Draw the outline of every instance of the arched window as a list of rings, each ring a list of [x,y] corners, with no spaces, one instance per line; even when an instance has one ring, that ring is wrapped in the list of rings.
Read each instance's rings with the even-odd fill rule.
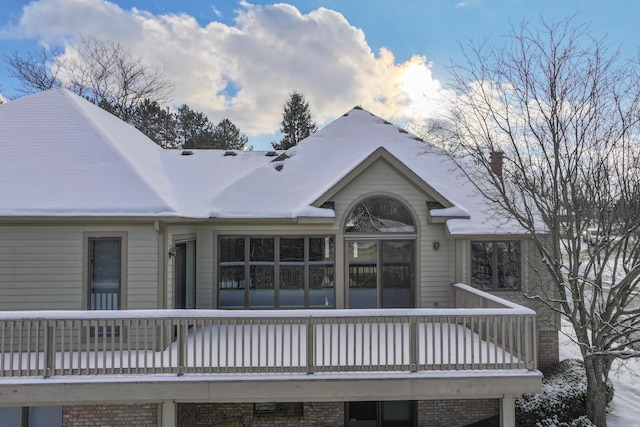
[[[400,202],[390,197],[382,196],[374,196],[366,199],[360,203],[351,211],[345,224],[345,232],[352,233],[415,233],[415,228],[414,221],[408,209]]]

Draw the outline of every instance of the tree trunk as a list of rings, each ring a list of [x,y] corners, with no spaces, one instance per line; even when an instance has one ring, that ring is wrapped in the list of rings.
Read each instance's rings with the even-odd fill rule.
[[[587,379],[587,396],[586,409],[588,418],[598,427],[606,427],[607,388],[607,383],[608,375],[612,362],[611,356],[585,356],[584,361]]]

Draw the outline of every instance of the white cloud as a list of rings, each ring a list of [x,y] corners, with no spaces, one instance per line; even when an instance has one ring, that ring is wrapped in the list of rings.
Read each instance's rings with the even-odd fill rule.
[[[202,27],[193,17],[183,14],[154,15],[137,9],[125,10],[105,0],[38,0],[25,7],[22,16],[11,32],[24,37],[37,39],[44,44],[58,43],[89,35],[119,42],[151,64],[164,67],[166,76],[175,82],[174,98],[176,103],[184,103],[207,114],[214,123],[226,117],[232,120],[248,135],[272,134],[278,130],[283,104],[292,90],[302,91],[309,101],[314,119],[320,123],[334,118],[358,104],[382,116],[398,119],[424,117],[430,115],[443,90],[439,82],[434,79],[425,57],[417,56],[402,64],[396,64],[392,52],[385,49],[376,54],[370,50],[363,31],[352,26],[340,13],[322,7],[305,15],[289,4],[259,6],[241,2],[234,26],[214,21]],[[234,90],[224,92],[228,85]]]

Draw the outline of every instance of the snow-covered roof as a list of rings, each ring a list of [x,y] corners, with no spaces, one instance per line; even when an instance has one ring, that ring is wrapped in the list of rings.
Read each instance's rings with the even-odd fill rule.
[[[215,218],[269,218],[334,217],[333,210],[320,208],[321,204],[362,165],[382,157],[395,164],[402,173],[424,190],[425,196],[441,203],[443,208],[430,210],[431,217],[444,219],[451,234],[476,234],[519,233],[519,229],[506,226],[495,218],[495,209],[490,209],[471,183],[445,153],[363,109],[355,108],[289,150],[274,157],[262,152],[235,151],[233,156],[219,150],[193,150],[193,154],[185,156],[181,150],[164,150],[134,128],[64,88],[39,93],[0,105],[0,133],[2,140],[0,159],[0,217],[48,216],[165,217],[202,219]]]
[[[135,129],[98,107],[66,90],[59,89],[42,92],[0,105],[0,136],[2,140],[0,156],[0,216],[179,216],[177,201],[172,193],[170,183],[163,166],[163,150]]]

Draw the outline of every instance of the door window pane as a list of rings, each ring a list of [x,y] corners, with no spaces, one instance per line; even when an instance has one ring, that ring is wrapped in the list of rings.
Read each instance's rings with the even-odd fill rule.
[[[349,308],[377,308],[378,260],[378,246],[376,241],[355,241],[349,243]]]
[[[121,281],[121,238],[93,238],[89,240],[90,261],[89,276],[89,292],[90,298],[89,305],[89,309],[94,310],[116,310],[120,308],[119,301],[119,297]]]
[[[381,267],[382,271],[382,302],[381,306],[387,308],[412,307],[413,253],[413,241],[408,241],[382,241]]]
[[[195,298],[196,296],[196,281],[195,274],[196,264],[195,253],[196,243],[194,239],[176,244],[175,267],[175,287],[174,294],[175,296],[174,307],[178,309],[196,309],[196,304]]]

